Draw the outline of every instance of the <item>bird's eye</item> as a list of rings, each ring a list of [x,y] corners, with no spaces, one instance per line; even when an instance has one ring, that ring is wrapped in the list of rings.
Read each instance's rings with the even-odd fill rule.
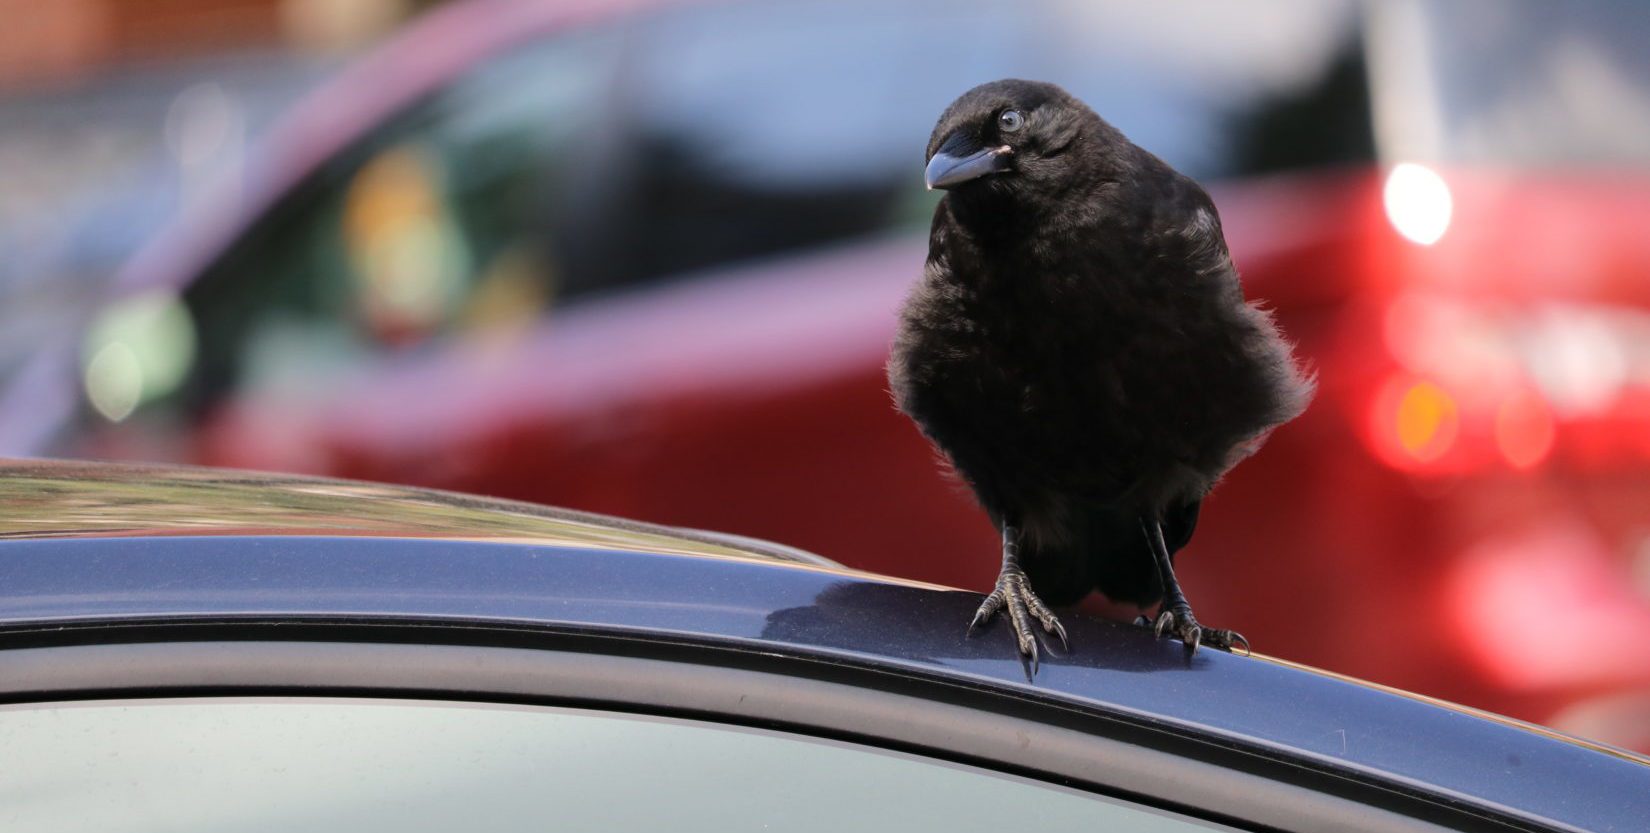
[[[999,127],[1003,132],[1010,133],[1018,131],[1023,127],[1025,120],[1023,116],[1020,112],[1013,110],[1006,110],[999,115],[998,119]]]

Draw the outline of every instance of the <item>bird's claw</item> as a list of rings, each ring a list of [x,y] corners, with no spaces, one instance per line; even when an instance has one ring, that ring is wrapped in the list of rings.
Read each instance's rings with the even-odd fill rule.
[[[1154,630],[1157,636],[1161,637],[1166,633],[1171,633],[1179,637],[1186,646],[1188,654],[1194,654],[1202,644],[1230,653],[1236,645],[1241,645],[1244,654],[1248,656],[1251,652],[1249,641],[1239,633],[1224,629],[1205,629],[1196,620],[1189,607],[1172,607],[1163,610],[1155,621]]]
[[[999,612],[1006,609],[1020,655],[1030,661],[1030,672],[1034,674],[1038,665],[1038,648],[1031,622],[1034,618],[1045,631],[1058,637],[1063,649],[1069,649],[1069,641],[1066,630],[1058,618],[1032,590],[1025,574],[1018,570],[1005,570],[999,577],[995,587],[979,607],[969,627],[970,634],[986,624]]]
[[[1222,629],[1205,630],[1206,642],[1212,646],[1232,653],[1237,646],[1241,645],[1243,655],[1248,656],[1252,655],[1250,644],[1242,634],[1234,631]]]

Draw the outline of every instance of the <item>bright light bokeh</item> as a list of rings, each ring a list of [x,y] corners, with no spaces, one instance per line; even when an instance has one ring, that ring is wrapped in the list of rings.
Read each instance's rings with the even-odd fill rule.
[[[125,343],[116,341],[105,344],[94,353],[86,364],[84,382],[89,401],[102,416],[113,422],[123,421],[136,409],[143,392],[141,368],[131,349]]]
[[[1401,395],[1396,411],[1396,437],[1402,449],[1419,461],[1429,461],[1441,455],[1453,442],[1457,426],[1456,406],[1452,398],[1437,385],[1425,381],[1414,384]]]
[[[1371,448],[1384,462],[1401,469],[1414,469],[1435,463],[1455,446],[1460,429],[1460,410],[1455,398],[1436,382],[1399,373],[1388,379],[1377,396],[1370,411],[1368,426]]]
[[[1420,245],[1432,245],[1442,238],[1450,226],[1453,214],[1453,199],[1448,185],[1438,173],[1422,165],[1404,162],[1394,167],[1387,177],[1383,191],[1384,205],[1387,216],[1396,231],[1405,238]]]
[[[118,422],[130,416],[141,404],[177,390],[195,361],[197,339],[192,317],[179,297],[169,292],[155,292],[132,297],[114,305],[93,324],[85,341],[83,382],[93,407],[105,418]]]

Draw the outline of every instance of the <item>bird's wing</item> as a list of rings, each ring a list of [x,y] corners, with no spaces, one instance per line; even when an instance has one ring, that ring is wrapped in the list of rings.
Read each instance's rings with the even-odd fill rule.
[[[1224,278],[1235,274],[1219,215],[1212,199],[1196,182],[1170,169],[1165,169],[1162,176],[1156,179],[1158,192],[1146,237],[1156,250],[1157,256],[1173,263],[1185,264],[1193,273],[1204,276]]]

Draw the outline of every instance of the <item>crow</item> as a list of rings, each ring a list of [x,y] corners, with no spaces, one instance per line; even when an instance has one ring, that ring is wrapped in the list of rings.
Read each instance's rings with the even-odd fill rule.
[[[1094,591],[1148,611],[1157,605],[1156,634],[1176,634],[1193,653],[1201,643],[1227,650],[1248,641],[1234,631],[1201,628],[1175,578],[1173,556],[1191,537],[1203,498],[1231,467],[1256,450],[1273,429],[1302,413],[1316,388],[1266,310],[1246,301],[1213,203],[1200,186],[1130,140],[1081,102],[1054,84],[1008,79],[982,85],[963,94],[943,112],[927,146],[926,185],[947,191],[935,210],[925,268],[902,310],[887,369],[893,398],[968,485],[1001,535],[1002,572],[970,624],[970,634],[1005,609],[1022,657],[1036,664],[1032,619],[1066,643],[1066,632],[1049,606],[1071,605]]]

